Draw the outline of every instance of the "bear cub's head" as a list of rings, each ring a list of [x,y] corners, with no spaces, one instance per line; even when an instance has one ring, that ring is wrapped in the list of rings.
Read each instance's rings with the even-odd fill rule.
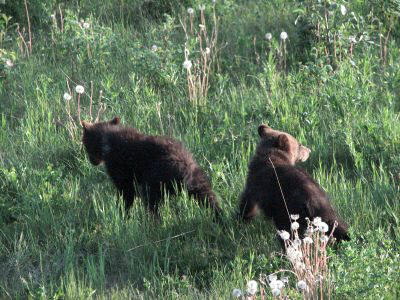
[[[107,144],[104,137],[108,130],[120,123],[120,118],[116,117],[110,121],[92,123],[81,120],[81,124],[83,128],[82,142],[85,148],[89,158],[90,162],[94,165],[98,165],[103,162],[104,158],[104,154],[109,146]]]
[[[258,147],[257,152],[262,155],[266,155],[277,154],[279,157],[284,158],[285,162],[291,164],[289,165],[294,165],[298,162],[303,162],[307,160],[310,154],[311,150],[308,148],[300,144],[294,137],[287,133],[272,129],[266,125],[263,124],[258,127],[258,131],[260,138],[260,142]]]

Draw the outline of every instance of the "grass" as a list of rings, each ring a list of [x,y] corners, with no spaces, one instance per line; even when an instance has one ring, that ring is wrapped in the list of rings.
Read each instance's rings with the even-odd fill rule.
[[[332,298],[393,299],[399,296],[400,196],[400,134],[399,109],[400,74],[398,32],[393,28],[387,44],[387,65],[382,65],[380,45],[356,44],[351,57],[342,47],[343,57],[332,69],[326,62],[322,44],[303,28],[293,26],[300,3],[280,2],[217,1],[216,9],[219,20],[219,41],[222,48],[211,72],[207,100],[204,105],[192,105],[187,89],[186,72],[182,67],[185,37],[178,18],[187,11],[184,6],[161,19],[146,18],[130,23],[127,15],[120,19],[118,7],[112,20],[104,20],[105,11],[101,9],[98,15],[79,15],[76,3],[64,9],[64,32],[50,22],[45,24],[33,23],[32,53],[29,57],[21,53],[12,30],[7,30],[0,60],[13,59],[14,68],[0,67],[0,294],[0,298],[129,298],[206,299],[229,298],[233,289],[245,286],[248,281],[290,266],[277,252],[281,252],[273,225],[261,217],[248,225],[238,224],[234,218],[247,173],[247,166],[257,142],[257,126],[261,123],[289,132],[312,150],[310,158],[303,166],[327,191],[339,213],[350,225],[352,240],[330,253],[330,270],[334,286]],[[72,90],[78,83],[85,87],[86,93],[81,98],[83,118],[88,118],[90,82],[93,81],[94,111],[99,108],[99,95],[102,90],[101,102],[107,105],[103,120],[119,115],[123,123],[149,134],[171,135],[182,141],[208,173],[225,212],[224,226],[213,224],[211,212],[200,208],[184,194],[166,200],[159,224],[150,218],[140,201],[135,202],[130,219],[124,219],[120,213],[116,193],[103,168],[91,166],[81,147],[78,134],[73,138],[69,135],[64,93],[68,91],[67,80]],[[277,43],[282,29],[289,33],[287,70],[276,65],[280,57],[277,47],[270,51],[264,37],[265,32],[272,32]],[[368,4],[353,6],[356,16],[363,16],[366,22],[353,27],[344,22],[344,34],[358,35],[364,25],[372,40],[379,41],[378,33],[368,20]],[[85,31],[77,24],[78,16],[90,22],[90,29]],[[272,8],[283,13],[270,18]],[[300,298],[293,285],[291,296]],[[76,98],[70,103],[76,112]],[[209,3],[205,13],[213,11]],[[376,15],[383,22],[389,18]]]

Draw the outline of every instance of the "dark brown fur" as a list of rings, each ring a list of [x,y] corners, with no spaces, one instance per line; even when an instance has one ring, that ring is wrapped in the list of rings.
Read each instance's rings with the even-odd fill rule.
[[[300,226],[299,232],[302,236],[307,226],[305,218],[313,219],[318,216],[329,225],[329,234],[336,220],[338,225],[333,234],[337,240],[350,240],[347,231],[347,226],[337,215],[323,189],[311,177],[306,171],[295,166],[297,162],[307,160],[310,150],[298,143],[296,139],[289,134],[271,129],[265,125],[260,125],[258,131],[261,138],[255,154],[250,163],[246,186],[240,198],[240,216],[245,220],[249,220],[254,217],[259,207],[265,215],[272,218],[278,230],[285,230],[290,232],[290,222],[289,215],[298,214]]]
[[[82,140],[92,164],[97,165],[104,162],[108,174],[124,200],[126,211],[130,208],[136,194],[134,182],[143,188],[149,210],[157,215],[164,190],[171,194],[175,194],[175,187],[185,186],[189,194],[199,201],[214,209],[218,217],[221,210],[215,195],[212,191],[210,181],[194,159],[191,153],[186,150],[180,142],[167,137],[145,135],[132,128],[123,127],[119,125],[119,117],[107,122],[101,122],[92,124],[82,121],[83,131],[83,136]]]

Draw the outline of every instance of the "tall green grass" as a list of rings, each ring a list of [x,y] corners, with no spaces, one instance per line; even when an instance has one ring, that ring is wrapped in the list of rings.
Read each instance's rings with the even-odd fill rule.
[[[399,238],[400,147],[399,102],[400,80],[398,33],[394,26],[387,42],[387,64],[383,65],[376,27],[369,26],[367,15],[374,13],[366,3],[347,7],[365,18],[365,27],[376,43],[372,46],[357,44],[353,55],[344,55],[334,68],[327,64],[314,34],[294,25],[300,4],[294,2],[234,1],[217,2],[221,51],[210,78],[210,89],[205,105],[194,106],[189,100],[183,63],[184,36],[178,20],[188,7],[177,6],[162,18],[149,17],[144,11],[141,26],[131,21],[131,12],[123,13],[124,2],[113,2],[120,11],[109,20],[103,4],[92,1],[98,12],[88,12],[87,1],[82,1],[82,12],[75,2],[64,8],[64,32],[50,21],[42,24],[48,31],[33,27],[33,54],[25,57],[18,48],[18,37],[11,30],[6,33],[10,38],[1,45],[4,59],[13,58],[14,68],[0,67],[0,294],[0,298],[200,298],[229,298],[233,288],[245,286],[247,281],[289,266],[277,253],[281,252],[272,223],[261,217],[247,225],[237,223],[235,218],[239,195],[245,182],[248,164],[258,140],[256,128],[261,123],[289,132],[312,150],[310,158],[303,166],[327,191],[340,214],[350,225],[352,240],[332,252],[331,267],[335,298],[396,298],[399,294]],[[117,194],[103,168],[90,165],[80,144],[79,134],[73,138],[69,135],[64,93],[68,91],[67,80],[72,90],[78,84],[85,86],[86,92],[81,99],[83,119],[89,117],[90,82],[93,81],[93,110],[98,111],[100,90],[107,108],[103,120],[119,115],[123,123],[146,133],[169,135],[182,141],[208,173],[225,213],[223,225],[213,224],[211,212],[200,207],[185,194],[166,199],[159,222],[152,220],[139,199],[134,203],[131,219],[121,216]],[[264,34],[271,31],[279,48],[279,33],[284,30],[289,33],[287,70],[276,67],[279,56],[276,48],[270,52]],[[85,32],[77,22],[82,17],[92,26]],[[357,35],[359,29],[346,25],[345,32]],[[293,297],[299,297],[293,287],[289,290]],[[74,113],[77,105],[75,97],[71,103]],[[211,4],[206,4],[206,13],[211,14]],[[158,45],[158,51],[152,51],[152,45]],[[376,15],[383,22],[389,19]]]

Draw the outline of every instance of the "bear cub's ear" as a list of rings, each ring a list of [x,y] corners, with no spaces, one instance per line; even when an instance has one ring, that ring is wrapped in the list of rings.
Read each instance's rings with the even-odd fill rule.
[[[258,128],[258,133],[260,137],[266,136],[267,130],[270,128],[267,125],[263,124],[261,124]]]
[[[311,149],[308,148],[302,145],[301,144],[299,148],[298,159],[300,162],[304,162],[308,159],[311,152]]]
[[[114,117],[109,123],[112,125],[118,125],[120,122],[120,118],[118,117]]]
[[[289,139],[287,135],[285,134],[280,134],[278,137],[278,148],[284,151],[288,151],[290,150]]]

